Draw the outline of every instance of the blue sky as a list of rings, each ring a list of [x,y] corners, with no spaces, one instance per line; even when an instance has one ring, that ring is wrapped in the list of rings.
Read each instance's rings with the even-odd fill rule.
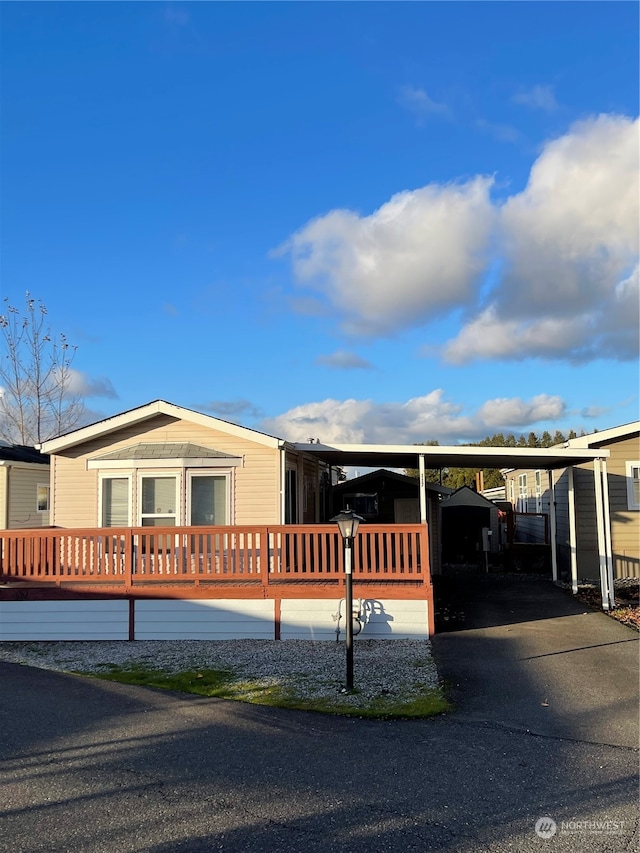
[[[160,398],[295,440],[458,443],[501,431],[600,429],[638,419],[638,4],[625,2],[241,3],[31,3],[2,3],[2,241],[1,296],[20,306],[25,290],[46,302],[52,326],[78,345],[74,379],[94,420]]]

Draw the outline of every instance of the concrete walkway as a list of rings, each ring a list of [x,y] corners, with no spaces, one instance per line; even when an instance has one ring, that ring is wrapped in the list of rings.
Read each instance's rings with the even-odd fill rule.
[[[536,576],[469,573],[440,579],[435,593],[444,617],[440,623],[441,632],[433,638],[434,652],[441,676],[445,679],[456,706],[455,718],[485,722],[547,736],[607,745],[637,748],[639,743],[638,716],[640,706],[639,685],[639,642],[638,633],[602,613],[590,611],[550,581]]]

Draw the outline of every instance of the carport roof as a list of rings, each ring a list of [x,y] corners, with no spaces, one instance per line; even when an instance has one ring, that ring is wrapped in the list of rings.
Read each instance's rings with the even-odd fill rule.
[[[547,448],[406,445],[382,445],[295,443],[295,449],[315,456],[330,465],[367,467],[418,468],[418,456],[424,456],[425,468],[429,469],[450,467],[543,469],[556,469],[591,461],[596,458],[608,458],[610,451],[602,449],[589,449],[559,446]]]

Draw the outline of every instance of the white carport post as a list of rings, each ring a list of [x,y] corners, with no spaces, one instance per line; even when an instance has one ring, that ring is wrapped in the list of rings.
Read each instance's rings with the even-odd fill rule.
[[[423,454],[418,455],[419,471],[419,482],[420,486],[419,490],[420,496],[420,518],[421,524],[426,524],[427,520],[426,484],[425,467],[425,458]]]
[[[609,605],[612,610],[615,606],[615,590],[613,570],[610,513],[609,492],[606,459],[602,459],[601,463],[602,467],[603,501],[603,509],[605,537],[605,547],[608,585],[609,599]]]
[[[611,609],[614,600],[613,591],[610,587],[607,548],[607,518],[605,514],[605,499],[607,510],[609,505],[608,496],[608,484],[604,490],[606,497],[603,493],[602,459],[595,458],[594,465],[595,502],[599,561],[602,609],[607,610]]]
[[[550,469],[547,471],[548,477],[548,482],[550,497],[550,527],[551,549],[551,557],[552,579],[554,583],[558,581],[557,552],[557,535],[555,489],[553,478],[553,473]]]
[[[569,466],[568,471],[568,501],[570,553],[571,578],[572,592],[575,595],[578,591],[577,558],[577,543],[576,520],[575,502],[574,479],[574,470],[573,466]]]

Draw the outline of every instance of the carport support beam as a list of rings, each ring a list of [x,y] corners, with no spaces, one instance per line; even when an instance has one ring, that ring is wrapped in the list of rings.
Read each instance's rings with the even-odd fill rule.
[[[604,527],[605,535],[605,550],[607,570],[609,601],[610,610],[615,608],[615,591],[612,552],[611,529],[611,521],[607,467],[606,460],[602,459],[601,463],[602,467],[603,503],[603,511],[605,523]]]
[[[426,484],[425,465],[425,458],[423,454],[418,455],[419,473],[420,513],[420,520],[421,524],[426,524],[427,520]]]
[[[552,579],[554,583],[558,581],[557,550],[557,535],[556,512],[555,487],[553,480],[553,472],[549,469],[547,472],[550,497],[550,528],[551,550],[551,557]]]
[[[571,578],[572,592],[575,595],[578,591],[577,551],[576,511],[575,506],[574,475],[574,470],[573,466],[569,466],[568,471],[568,502],[570,553]]]
[[[604,516],[604,508],[602,482],[602,467],[600,458],[594,459],[594,475],[596,519],[598,547],[600,580],[601,590],[601,600],[603,610],[609,610],[611,594],[609,588],[609,578],[607,568],[607,561],[605,528],[606,520]]]

